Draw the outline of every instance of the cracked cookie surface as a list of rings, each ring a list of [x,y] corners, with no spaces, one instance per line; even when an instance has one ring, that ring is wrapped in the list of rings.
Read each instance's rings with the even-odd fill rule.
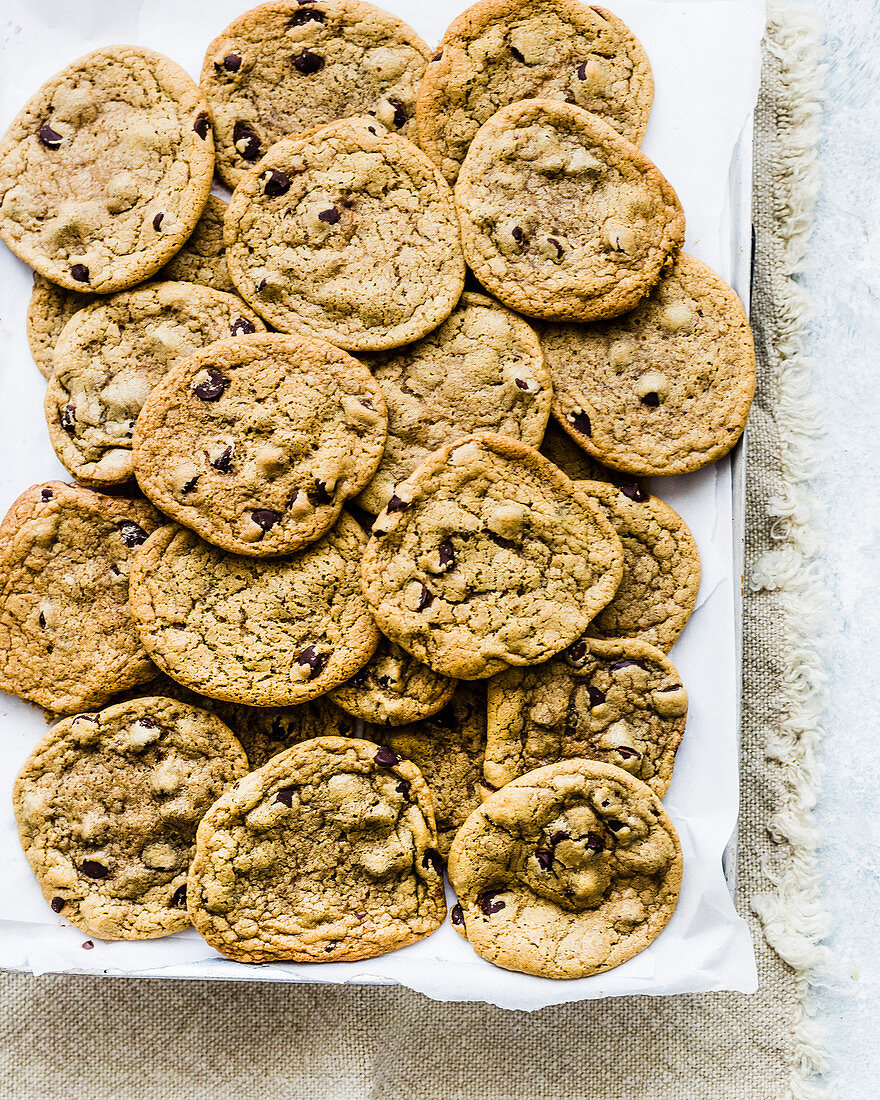
[[[743,433],[755,388],[755,350],[746,314],[738,296],[716,273],[694,257],[683,253],[643,302],[625,316],[586,327],[575,325],[540,325],[539,334],[555,389],[553,416],[578,444],[605,465],[635,474],[664,475],[691,472],[727,454]]]
[[[88,489],[54,481],[28,488],[12,506],[0,526],[0,688],[55,713],[68,713],[101,705],[119,691],[151,679],[156,671],[143,649],[129,612],[129,571],[135,550],[162,521],[146,500],[96,494]]]
[[[406,479],[428,455],[451,440],[474,431],[491,431],[537,447],[548,423],[553,386],[544,365],[537,338],[525,321],[483,295],[466,293],[445,323],[418,342],[400,350],[363,358],[385,395],[389,416],[389,430],[385,453],[376,474],[357,499],[359,504],[376,515],[388,503],[397,482]]]
[[[325,962],[370,958],[421,939],[436,930],[446,915],[442,862],[438,853],[431,796],[417,768],[386,748],[363,740],[326,737],[297,744],[239,782],[208,811],[200,826],[186,894],[193,924],[210,945],[232,959],[249,962],[288,961]]]
[[[430,50],[411,28],[394,16],[357,0],[308,0],[303,4],[287,2],[265,4],[239,17],[208,47],[200,82],[211,108],[214,121],[218,175],[232,189],[276,141],[352,115],[371,114],[390,128],[415,141],[415,102]]]
[[[688,701],[679,673],[662,651],[642,641],[593,639],[585,636],[546,664],[525,669],[510,669],[488,681],[488,729],[484,776],[491,788],[499,788],[527,772],[568,758],[586,758],[617,766],[646,783],[662,799],[670,783],[675,755],[684,733]]]
[[[682,879],[682,852],[675,829],[650,787],[616,767],[585,760],[568,760],[537,769],[503,787],[473,812],[455,837],[448,861],[449,878],[460,902],[452,911],[452,922],[480,956],[503,968],[551,978],[579,978],[614,968],[645,949],[660,934],[675,910]]]
[[[60,461],[81,482],[98,488],[125,483],[133,477],[132,438],[138,416],[152,388],[164,379],[174,364],[204,346],[229,337],[264,330],[263,321],[238,297],[191,283],[158,282],[102,299],[79,310],[65,325],[54,350],[54,367],[45,396],[44,406],[51,442]]]
[[[381,631],[439,674],[462,679],[486,678],[507,666],[540,663],[572,642],[614,594],[622,573],[622,548],[607,518],[555,467],[533,449],[509,439],[485,433],[466,437],[435,452],[407,481],[400,483],[383,513],[377,518],[363,559],[363,592]]]
[[[684,214],[675,192],[653,163],[602,120],[574,105],[542,98],[504,107],[481,127],[470,147],[454,188],[466,260],[479,281],[504,304],[527,315],[554,320],[592,321],[630,311],[651,289],[680,250],[684,237]]]
[[[171,524],[159,530],[137,555],[131,574],[131,611],[142,640],[158,668],[185,686],[213,698],[259,706],[287,706],[313,699],[350,678],[368,660],[377,645],[378,633],[359,589],[359,570],[366,537],[356,522],[343,513],[334,528],[313,545],[286,559],[257,559],[231,555],[201,540],[193,531]]]
[[[80,714],[59,722],[32,752],[15,783],[13,803],[22,846],[50,908],[84,932],[107,939],[149,939],[182,930],[191,924],[186,908],[186,880],[199,820],[226,788],[249,771],[247,759],[238,741],[221,721],[205,711],[165,698],[147,697],[112,706],[96,714]]]
[[[642,141],[653,99],[653,83],[649,62],[638,40],[619,19],[603,8],[589,7],[569,0],[483,0],[463,12],[446,31],[419,90],[417,117],[420,145],[453,183],[471,142],[479,127],[501,108],[526,99],[555,99],[574,103],[600,117],[637,146]]]
[[[195,227],[210,191],[214,162],[213,143],[206,101],[184,71],[164,56],[137,46],[111,46],[83,56],[43,85],[16,117],[0,144],[0,236],[18,256],[45,277],[69,290],[105,293],[124,289],[154,273],[180,249]]]
[[[235,287],[229,275],[225,260],[224,225],[227,202],[218,196],[211,194],[191,235],[182,247],[160,271],[157,277],[161,279],[195,283],[228,293],[236,293]]]
[[[345,500],[358,492],[372,476],[381,459],[386,438],[387,412],[381,389],[365,367],[343,351],[311,336],[268,334],[224,340],[176,364],[146,400],[134,431],[134,466],[140,488],[165,513],[228,552],[258,557],[286,555],[317,539],[335,523]]]
[[[240,294],[277,330],[293,332],[305,329],[348,351],[369,351],[397,347],[421,338],[448,317],[462,293],[465,269],[454,203],[448,185],[433,164],[416,146],[367,117],[333,123],[310,135],[283,140],[271,148],[259,166],[247,174],[235,190],[225,220],[226,263]]]

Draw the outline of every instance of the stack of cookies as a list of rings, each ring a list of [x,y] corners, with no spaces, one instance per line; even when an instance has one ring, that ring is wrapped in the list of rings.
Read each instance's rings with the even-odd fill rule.
[[[35,360],[48,379],[44,408],[53,449],[74,479],[26,489],[0,525],[0,687],[59,718],[22,768],[13,797],[23,847],[51,909],[90,936],[145,940],[193,925],[223,955],[246,962],[362,960],[429,936],[447,918],[444,869],[457,896],[449,920],[482,957],[507,968],[554,978],[586,976],[622,964],[659,935],[674,910],[682,877],[682,849],[663,804],[687,717],[687,692],[667,654],[697,603],[699,551],[682,517],[647,491],[641,477],[689,473],[727,454],[743,431],[754,387],[754,351],[737,295],[701,261],[681,253],[685,218],[673,188],[640,149],[654,94],[649,62],[634,35],[612,13],[571,0],[482,0],[453,23],[434,52],[401,20],[357,0],[275,0],[241,16],[208,47],[200,87],[170,60],[143,48],[111,46],[80,59],[36,92],[0,144],[0,238],[36,272],[27,328]],[[233,193],[228,202],[210,193],[214,172]]]

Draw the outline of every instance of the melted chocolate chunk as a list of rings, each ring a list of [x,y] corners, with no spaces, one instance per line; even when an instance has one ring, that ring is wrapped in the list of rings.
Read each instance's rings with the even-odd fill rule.
[[[146,716],[139,719],[139,724],[145,728],[150,729],[156,729],[156,723],[152,719]]]
[[[58,896],[56,896],[51,899],[50,906],[53,912],[60,913],[66,904],[66,900]]]
[[[526,63],[523,54],[514,46],[510,45],[509,48],[510,52],[515,59],[522,63]]]
[[[394,492],[391,497],[386,506],[386,510],[389,512],[394,512],[406,510],[409,506],[409,502],[405,501]]]
[[[610,667],[611,671],[614,671],[626,668],[632,666],[638,667],[647,670],[645,665],[637,660],[625,659],[613,663]]]
[[[582,660],[587,651],[587,644],[582,640],[578,640],[570,646],[568,652],[570,659],[577,661]]]
[[[618,490],[634,502],[642,502],[648,499],[649,495],[637,481],[632,482],[624,482],[617,485]]]
[[[207,373],[208,377],[200,383],[193,387],[193,394],[203,401],[214,401],[220,398],[224,392],[228,381],[220,372],[212,368],[208,368]]]
[[[164,214],[160,212],[154,218],[152,223],[155,231],[158,232],[160,229]]]
[[[88,282],[90,278],[90,275],[88,267],[82,264],[74,264],[70,270],[71,277],[75,280],[81,282]]]
[[[291,183],[289,176],[285,173],[275,169],[269,169],[263,176],[265,194],[270,197],[278,197],[284,194],[289,190]]]
[[[606,694],[592,685],[588,685],[588,691],[591,707],[595,707],[601,705],[606,701]]]
[[[211,126],[210,120],[207,114],[203,113],[197,116],[193,125],[193,129],[201,139],[205,140],[210,130]]]
[[[323,57],[308,50],[303,50],[299,55],[293,58],[293,64],[297,71],[305,75],[310,75],[322,70],[326,62]]]
[[[513,239],[518,243],[528,243],[528,238],[526,238],[522,228],[515,225],[511,232]]]
[[[489,916],[499,911],[505,907],[505,903],[500,900],[496,900],[496,894],[492,891],[487,891],[480,894],[477,898],[477,903],[483,914]]]
[[[398,99],[389,98],[388,101],[394,108],[393,124],[397,130],[402,128],[409,119],[403,104]]]
[[[237,336],[243,334],[253,334],[256,330],[254,324],[248,320],[243,318],[238,318],[232,323],[230,331],[232,336]]]
[[[321,479],[315,477],[315,485],[311,495],[315,503],[327,505],[332,502],[332,496],[328,491],[327,486]]]
[[[553,847],[565,840],[570,839],[570,834],[565,831],[558,831],[551,836],[550,841]]]
[[[392,767],[400,763],[401,757],[386,746],[379,746],[374,756],[374,762],[378,765],[384,767]]]
[[[624,746],[618,746],[616,750],[621,757],[625,759],[640,759],[642,755],[632,748]]]
[[[605,823],[610,830],[615,833],[624,827],[625,823],[615,819],[608,819]]]
[[[92,940],[88,940],[81,945],[83,949],[88,950],[92,950],[94,947],[94,943]]]
[[[431,60],[434,62],[437,62],[441,60],[443,56],[443,51],[439,51],[438,53],[433,56]]]
[[[241,56],[235,53],[230,53],[223,59],[222,66],[226,71],[232,73],[236,72],[240,69],[242,61]]]
[[[659,693],[666,693],[681,690],[681,685],[675,685],[666,687],[657,689]]]
[[[41,498],[42,502],[47,502],[52,499],[53,499],[54,495],[53,490],[49,488],[43,488],[41,491]]]
[[[311,21],[325,23],[325,14],[321,11],[317,9],[307,9],[296,12],[289,23],[290,27],[303,25]]]
[[[578,66],[576,70],[576,74],[579,80],[584,81],[587,79],[586,70],[586,63],[582,63],[582,64]]]
[[[89,860],[84,860],[80,867],[81,872],[88,877],[98,880],[107,878],[110,872],[106,867],[97,861]]]
[[[329,209],[319,212],[317,216],[319,221],[329,224],[334,224],[338,223],[341,217],[340,212],[334,207],[329,208]]]
[[[438,549],[439,563],[440,572],[449,572],[455,568],[456,562],[454,548],[450,541],[446,540],[440,544]]]
[[[464,917],[462,908],[459,903],[455,903],[452,907],[450,917],[452,925],[459,926],[464,925]]]
[[[658,407],[660,402],[659,399],[659,395],[655,392],[650,392],[639,398],[642,404],[648,407]]]
[[[282,788],[277,791],[274,799],[274,803],[279,803],[288,808],[292,807],[295,790],[294,788]]]
[[[443,871],[443,862],[439,852],[431,848],[427,848],[423,856],[422,864],[425,869],[432,869],[438,875],[442,875]]]
[[[298,665],[308,666],[309,670],[308,680],[314,680],[324,669],[329,659],[330,654],[318,651],[315,645],[308,645],[300,654],[296,659]]]
[[[199,475],[196,475],[184,484],[181,490],[182,494],[187,494],[193,491],[195,488],[199,479]]]
[[[53,150],[57,150],[60,146],[62,142],[62,136],[55,131],[48,124],[44,124],[38,132],[38,138],[41,144],[47,148]]]
[[[212,467],[221,472],[228,472],[230,468],[234,447],[233,445],[228,445],[211,463]]]
[[[515,377],[514,381],[516,386],[522,390],[527,391],[529,390],[529,385],[527,381]]]
[[[73,434],[75,430],[75,425],[76,419],[75,415],[76,409],[74,404],[67,404],[61,414],[60,421],[62,428],[68,433]]]
[[[552,851],[542,850],[538,849],[535,853],[536,859],[543,870],[550,870],[552,867],[553,859],[553,855]]]
[[[253,162],[260,158],[260,138],[249,123],[240,120],[235,123],[233,131],[233,142],[237,150],[243,159]],[[240,148],[240,143],[243,143],[243,148]]]
[[[418,611],[422,611],[426,609],[433,603],[434,597],[432,593],[423,585],[421,591],[416,610]]]
[[[141,545],[147,540],[148,536],[147,532],[137,524],[132,521],[123,521],[118,527],[120,536],[127,547],[132,548]]]
[[[586,845],[585,845],[588,850],[596,852],[602,852],[605,848],[605,842],[603,837],[599,834],[592,831],[589,831],[587,835]]]
[[[279,513],[269,509],[259,509],[251,513],[251,517],[254,523],[265,531],[270,530],[278,521],[280,517]]]
[[[567,418],[569,422],[576,430],[582,434],[589,436],[591,435],[591,424],[589,416],[585,412],[581,411],[580,412],[569,414]]]
[[[553,245],[556,250],[557,254],[557,258],[561,258],[563,254],[563,249],[560,243],[556,238],[552,237],[548,237],[547,240],[549,243]]]
[[[170,905],[174,908],[186,908],[187,892],[186,884],[184,883],[176,889],[171,899]]]

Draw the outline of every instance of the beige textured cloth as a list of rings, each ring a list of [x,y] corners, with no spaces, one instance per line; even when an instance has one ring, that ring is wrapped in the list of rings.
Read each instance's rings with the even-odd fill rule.
[[[810,594],[799,455],[809,423],[797,392],[801,308],[789,280],[802,250],[811,199],[809,173],[815,59],[793,13],[772,11],[756,130],[754,325],[759,352],[759,390],[749,429],[744,662],[743,789],[738,868],[739,908],[749,918],[757,947],[760,990],[754,997],[724,994],[589,1002],[550,1008],[529,1016],[480,1005],[439,1004],[399,988],[357,988],[5,975],[0,978],[0,1097],[21,1100],[129,1100],[203,1100],[231,1097],[294,1100],[585,1100],[769,1100],[820,1095],[803,1076],[817,1061],[802,1007],[806,972],[819,960],[815,942],[823,927],[814,894],[810,821],[810,743],[815,734],[814,655],[799,611]],[[785,962],[762,937],[762,921],[768,937],[790,962]]]

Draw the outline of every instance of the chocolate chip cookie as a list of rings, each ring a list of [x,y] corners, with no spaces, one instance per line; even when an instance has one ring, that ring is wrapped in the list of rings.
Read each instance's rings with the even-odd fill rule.
[[[646,299],[626,316],[593,325],[541,325],[539,334],[555,387],[553,416],[581,447],[606,465],[635,474],[660,475],[686,473],[719,459],[731,449],[744,430],[755,388],[754,345],[745,311],[735,292],[704,263],[683,253]]]
[[[78,486],[53,481],[27,489],[12,506],[0,526],[0,688],[58,714],[100,706],[119,691],[151,679],[155,674],[131,620],[128,603],[129,572],[134,552],[162,520],[145,500],[104,496]]]
[[[456,214],[449,187],[431,161],[414,145],[369,117],[334,122],[315,133],[278,142],[235,189],[224,224],[229,272],[240,294],[275,328],[287,332],[306,329],[345,350],[366,351],[397,347],[421,338],[448,317],[462,293],[465,269]]]
[[[573,0],[482,0],[462,13],[448,28],[419,89],[417,116],[420,145],[453,183],[472,140],[480,126],[505,105],[528,99],[554,99],[573,103],[597,115],[637,146],[644,134],[653,98],[653,83],[649,62],[639,42],[621,20],[603,8],[585,6]]]
[[[569,758],[588,758],[619,767],[646,783],[662,799],[670,783],[675,755],[684,733],[688,700],[678,671],[659,649],[638,640],[599,640],[584,636],[546,664],[526,669],[510,669],[488,680],[488,731],[484,775],[491,791],[534,769]]]
[[[306,132],[341,118],[366,114],[415,141],[415,98],[430,55],[428,47],[410,27],[392,15],[357,0],[307,0],[303,3],[287,1],[264,4],[240,16],[208,47],[200,81],[214,117],[218,175],[232,189],[280,138]]]
[[[13,801],[22,846],[47,902],[55,912],[86,933],[110,940],[140,940],[164,936],[190,926],[186,905],[186,880],[199,820],[228,786],[248,772],[247,757],[231,731],[211,714],[170,699],[147,697],[112,706],[96,714],[79,714],[58,723],[37,745],[15,782]]]
[[[313,545],[286,559],[255,559],[231,555],[199,539],[195,532],[170,524],[156,533],[137,555],[131,574],[131,612],[144,645],[158,667],[183,685],[210,697],[257,706],[287,706],[318,697],[347,680],[371,657],[379,636],[359,589],[359,569],[366,539],[358,524],[343,513],[334,528]]]
[[[684,214],[675,192],[651,161],[601,119],[573,105],[546,99],[522,102],[503,108],[481,127],[471,145],[455,185],[455,202],[459,213],[465,258],[481,283],[505,304],[530,316],[556,320],[589,321],[612,317],[633,309],[652,288],[680,250],[684,237]]]
[[[226,265],[224,238],[224,222],[227,202],[212,193],[209,197],[193,232],[183,246],[161,270],[157,277],[161,279],[195,283],[228,293],[236,293]]]
[[[154,273],[180,249],[194,229],[210,192],[214,161],[212,132],[205,99],[184,71],[164,56],[138,46],[109,46],[82,57],[47,82],[22,109],[0,143],[0,237],[24,261],[48,279],[69,290],[104,293],[125,289]]]
[[[60,461],[80,482],[95,487],[108,487],[128,481],[133,475],[132,440],[136,420],[149,393],[179,359],[219,340],[266,329],[259,317],[236,296],[191,283],[158,282],[111,296],[79,310],[64,327],[54,350],[54,369],[47,388],[44,404],[50,439]]]
[[[397,482],[406,479],[429,454],[451,440],[474,431],[489,431],[537,446],[544,435],[552,399],[552,387],[534,331],[520,318],[483,295],[465,293],[448,319],[438,328],[418,342],[402,349],[364,358],[385,396],[389,414],[388,438],[384,456],[375,476],[359,497],[359,504],[375,515],[388,503]]]
[[[675,910],[682,878],[682,852],[675,829],[651,788],[619,768],[577,758],[539,768],[506,785],[473,812],[457,834],[448,859],[448,875],[460,902],[452,909],[452,922],[480,956],[503,968],[550,978],[577,978],[613,969],[646,948],[662,931]]]
[[[27,312],[26,327],[28,342],[33,357],[41,373],[48,379],[52,374],[54,349],[63,327],[77,311],[99,300],[96,296],[67,290],[34,273],[33,289]]]
[[[334,524],[345,500],[360,491],[373,475],[382,457],[387,427],[387,412],[381,390],[366,368],[344,352],[313,336],[268,334],[223,340],[176,364],[146,400],[136,426],[133,441],[134,466],[140,488],[165,513],[229,552],[262,557],[287,554],[317,539]]]
[[[531,448],[507,438],[486,433],[468,436],[437,451],[407,480],[398,485],[384,512],[377,519],[363,559],[363,591],[381,631],[439,674],[464,679],[484,678],[512,665],[539,664],[570,644],[613,596],[622,575],[622,547],[607,518],[560,471]]]
[[[294,746],[239,782],[216,802],[201,822],[186,892],[193,924],[210,945],[234,960],[257,963],[274,961],[325,962],[370,958],[421,939],[436,930],[446,914],[442,862],[438,853],[431,796],[417,768],[386,748],[360,739],[324,737]]]

